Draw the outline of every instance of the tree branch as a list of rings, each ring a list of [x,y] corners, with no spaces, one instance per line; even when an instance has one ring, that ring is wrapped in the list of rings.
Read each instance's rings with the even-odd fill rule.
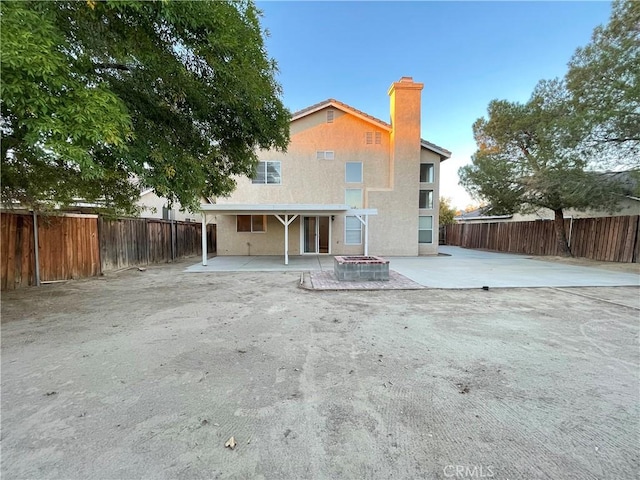
[[[123,64],[113,63],[99,63],[94,65],[94,69],[98,70],[99,69],[113,69],[125,71],[131,71],[132,69],[128,66]]]

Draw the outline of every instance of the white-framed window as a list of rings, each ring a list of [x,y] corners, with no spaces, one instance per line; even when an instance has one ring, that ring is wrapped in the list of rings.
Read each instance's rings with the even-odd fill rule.
[[[241,232],[260,233],[266,232],[266,215],[237,215],[237,232]]]
[[[353,216],[345,216],[345,244],[350,245],[360,245],[362,242],[362,223],[357,217]]]
[[[419,190],[419,209],[433,209],[433,190]]]
[[[259,162],[257,168],[255,177],[251,180],[253,184],[282,184],[281,171],[281,161],[268,161],[266,162]]]
[[[375,132],[375,144],[380,145],[381,143],[381,132]]]
[[[434,183],[434,164],[430,163],[421,163],[420,166],[420,183]]]
[[[372,144],[373,144],[373,132],[366,132],[365,135],[365,144],[369,145]]]
[[[418,240],[420,244],[433,244],[433,216],[419,216],[419,231],[418,229],[419,236]]]
[[[363,166],[362,162],[345,162],[345,183],[362,183],[363,179]]]
[[[317,151],[316,154],[316,159],[319,160],[334,160],[335,156],[334,155],[334,151]]]
[[[363,208],[362,189],[345,189],[345,204],[352,208],[359,209]]]
[[[334,110],[327,110],[327,123],[333,123],[334,119]]]

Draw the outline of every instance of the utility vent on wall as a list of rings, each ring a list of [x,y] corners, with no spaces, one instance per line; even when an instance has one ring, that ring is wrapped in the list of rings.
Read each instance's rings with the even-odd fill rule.
[[[374,132],[366,132],[365,135],[365,144],[370,145],[374,143]],[[375,132],[375,144],[380,146],[381,142],[381,132]]]
[[[334,111],[332,110],[327,110],[327,123],[333,123],[334,119]]]

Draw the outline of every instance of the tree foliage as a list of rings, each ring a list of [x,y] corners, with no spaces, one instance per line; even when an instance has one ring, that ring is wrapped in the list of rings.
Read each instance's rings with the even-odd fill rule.
[[[475,122],[473,129],[478,149],[472,159],[472,164],[462,167],[459,172],[461,182],[472,195],[489,203],[491,213],[501,214],[547,208],[556,214],[556,232],[561,252],[569,253],[562,221],[564,209],[571,208],[581,210],[590,208],[614,210],[623,192],[623,185],[613,179],[589,170],[586,159],[576,149],[568,147],[573,141],[573,133],[570,125],[573,108],[562,81],[540,81],[529,101],[524,104],[502,100],[494,100],[489,104],[488,119],[481,118]]]
[[[447,198],[441,197],[439,201],[439,225],[442,226],[449,225],[455,223],[454,218],[456,215],[456,211],[451,205],[451,199]]]
[[[619,176],[596,172],[598,166],[639,168],[640,119],[640,4],[628,0],[614,2],[612,17],[608,25],[596,29],[590,44],[578,50],[572,59],[565,80],[539,81],[528,103],[493,100],[488,106],[488,118],[478,119],[473,126],[477,149],[471,164],[460,169],[461,184],[475,197],[488,202],[492,213],[499,214],[547,208],[554,212],[556,234],[560,251],[570,255],[563,226],[563,211],[569,208],[579,210],[596,209],[614,211],[623,195],[633,188],[633,181],[621,181]]]
[[[626,166],[637,167],[639,163],[640,145],[640,2],[629,0],[613,2],[611,18],[608,25],[596,27],[589,45],[578,49],[570,61],[566,81],[572,97],[579,143],[582,153],[602,165],[610,167]]]
[[[2,201],[18,201],[35,207],[53,203],[69,203],[75,198],[102,202],[107,205],[130,210],[140,187],[152,187],[157,194],[195,209],[202,196],[228,195],[235,185],[231,175],[252,175],[257,161],[256,149],[285,149],[288,143],[289,114],[280,101],[281,90],[275,79],[276,67],[265,51],[258,11],[250,1],[237,2],[119,1],[91,1],[83,2],[1,2],[0,10],[2,53],[1,119],[2,135]]]

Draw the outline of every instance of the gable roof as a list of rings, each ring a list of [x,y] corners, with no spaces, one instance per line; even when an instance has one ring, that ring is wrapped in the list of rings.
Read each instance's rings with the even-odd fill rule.
[[[349,105],[332,98],[331,98],[305,108],[293,113],[291,120],[292,122],[305,117],[326,108],[332,107],[354,116],[390,132],[392,129],[392,125],[368,114]],[[441,162],[451,157],[451,152],[444,148],[422,139],[421,140],[421,147],[433,152],[440,156]]]
[[[292,113],[292,121],[294,121],[321,110],[325,108],[332,107],[355,116],[369,123],[376,125],[385,130],[390,131],[392,128],[390,124],[370,115],[340,101],[331,98]]]

